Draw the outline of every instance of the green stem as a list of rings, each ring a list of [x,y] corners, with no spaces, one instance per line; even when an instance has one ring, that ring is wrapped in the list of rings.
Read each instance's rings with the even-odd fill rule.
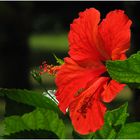
[[[55,103],[58,104],[58,103],[53,96],[49,93],[48,93],[47,89],[43,86],[41,78],[41,76],[39,75],[40,74],[35,71],[32,71],[31,73],[33,77],[41,86],[46,92]]]

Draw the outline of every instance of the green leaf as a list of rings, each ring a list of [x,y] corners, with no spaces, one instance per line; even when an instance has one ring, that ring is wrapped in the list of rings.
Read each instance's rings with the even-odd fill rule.
[[[0,139],[1,137],[5,131],[4,130],[4,124],[1,120],[0,123]]]
[[[104,126],[99,130],[97,131],[96,132],[93,138],[102,139],[110,139],[115,138],[117,133],[116,132],[114,128],[107,123],[105,122]]]
[[[57,55],[53,54],[55,58],[57,63],[60,65],[64,64],[64,61],[56,56]]]
[[[107,111],[105,115],[105,123],[103,127],[100,129],[102,130],[100,130],[95,133],[95,137],[93,138],[102,138],[106,139],[107,138],[112,139],[110,138],[115,138],[117,134],[120,130],[121,128],[125,123],[126,119],[128,116],[127,110],[128,104],[129,103],[125,103],[125,104],[118,108],[111,111]]]
[[[128,103],[125,103],[125,104],[118,108],[111,111],[107,111],[107,112],[105,116],[105,121],[108,122],[109,125],[114,126],[120,125],[124,125],[124,124],[126,120],[126,119],[129,115],[127,112]]]
[[[25,114],[22,116],[13,116],[5,118],[1,123],[5,124],[4,125],[4,131],[1,135],[1,136],[8,135],[19,132],[26,130],[28,131],[33,130],[45,130],[50,131],[54,133],[60,138],[65,138],[65,126],[62,121],[62,120],[59,119],[58,115],[54,112],[50,110],[48,110],[41,108],[37,108],[37,109],[30,113]]]
[[[32,106],[42,108],[44,108],[55,111],[55,112],[59,112],[59,110],[56,104],[50,99],[42,94],[34,92],[34,91],[25,90],[17,89],[5,89],[1,88],[0,90],[0,94],[1,93],[5,95],[10,99],[15,101],[18,102]]]
[[[139,139],[140,137],[140,122],[135,122],[133,123],[129,123],[124,126],[119,133],[117,137],[119,139]]]
[[[122,61],[121,60],[113,61],[107,61],[106,65],[110,76],[111,76],[111,78],[122,83],[134,84],[140,84],[140,52],[137,52],[139,53],[133,55],[126,60]],[[138,85],[136,86],[139,87]]]
[[[76,139],[92,139],[95,133],[91,133],[86,135],[81,135],[74,130],[73,129],[72,134],[73,138]]]
[[[4,113],[5,117],[6,117],[14,115],[19,115],[20,116],[26,113],[32,112],[36,107],[29,105],[18,102],[15,101],[10,99],[5,96],[5,100],[6,104],[5,109],[5,115]]]
[[[3,139],[59,139],[59,137],[54,133],[50,131],[44,130],[29,130],[31,131],[24,130],[26,131],[22,131],[8,135],[3,136]]]

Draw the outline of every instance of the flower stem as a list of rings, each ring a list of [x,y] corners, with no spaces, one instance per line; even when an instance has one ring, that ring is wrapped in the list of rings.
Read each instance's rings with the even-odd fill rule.
[[[40,72],[35,71],[37,70],[32,70],[34,71],[31,71],[31,73],[33,77],[40,85],[46,92],[53,101],[57,104],[58,104],[57,100],[55,100],[55,98],[49,93],[48,93],[47,89],[43,86],[41,77],[39,73]]]

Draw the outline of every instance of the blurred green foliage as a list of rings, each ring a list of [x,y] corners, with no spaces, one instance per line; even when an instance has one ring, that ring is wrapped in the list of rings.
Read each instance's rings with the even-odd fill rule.
[[[40,50],[44,51],[48,52],[47,51],[51,52],[50,51],[60,52],[64,52],[68,51],[68,44],[67,33],[62,33],[58,34],[34,34],[29,37],[29,44],[30,48],[32,51],[36,51]]]

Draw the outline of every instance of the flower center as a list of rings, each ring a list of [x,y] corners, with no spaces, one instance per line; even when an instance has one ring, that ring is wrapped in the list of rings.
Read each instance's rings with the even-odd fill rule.
[[[86,118],[86,114],[88,109],[91,108],[92,104],[92,96],[84,98],[83,102],[82,103],[82,107],[81,105],[80,109],[77,110],[78,113],[81,113],[84,118]]]

